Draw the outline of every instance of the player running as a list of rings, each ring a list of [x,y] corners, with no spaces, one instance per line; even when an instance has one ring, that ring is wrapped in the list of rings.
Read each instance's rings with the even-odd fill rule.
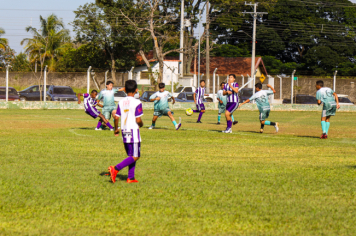
[[[205,94],[205,80],[201,80],[200,83],[200,87],[198,88],[197,89],[193,95],[195,104],[196,104],[197,110],[193,110],[193,112],[200,112],[198,119],[196,123],[202,123],[201,120],[203,113],[205,113],[205,107],[203,103],[204,97],[209,95]]]
[[[80,93],[77,94],[78,100],[78,104],[81,104],[81,100],[80,97],[83,96],[84,98],[84,104],[85,112],[89,115],[95,119],[95,118],[100,117],[100,119],[95,130],[102,130],[101,127],[103,121],[105,125],[109,127],[112,132],[113,130],[113,128],[109,122],[104,116],[104,115],[94,107],[97,106],[103,107],[103,105],[99,104],[95,99],[97,95],[97,91],[96,90],[92,90],[89,96],[88,92],[84,94]]]
[[[171,93],[167,91],[165,91],[165,84],[163,83],[159,83],[159,91],[150,96],[150,101],[155,103],[154,104],[154,112],[152,121],[152,125],[148,128],[150,129],[154,129],[155,127],[156,120],[163,115],[168,116],[171,120],[177,131],[181,126],[181,120],[178,125],[174,118],[170,109],[169,110],[168,99],[172,97],[172,104],[174,104],[175,100]]]
[[[220,124],[221,116],[222,113],[225,113],[226,110],[227,98],[225,95],[223,95],[224,88],[226,83],[224,82],[223,81],[220,85],[221,88],[222,89],[217,92],[217,100],[219,101],[218,106],[219,111],[218,114],[218,125]],[[232,114],[231,117],[233,124],[237,124],[239,122],[235,122]]]
[[[225,114],[227,123],[227,127],[225,131],[221,131],[224,133],[232,133],[232,124],[233,124],[232,120],[232,116],[233,112],[237,109],[239,105],[238,100],[238,93],[239,87],[238,83],[235,82],[236,78],[235,74],[230,74],[229,77],[228,82],[224,87],[223,95],[227,95],[227,101]],[[238,121],[234,121],[234,125],[238,123]]]
[[[135,178],[135,171],[136,161],[140,158],[141,138],[139,128],[143,126],[143,121],[142,123],[141,116],[143,115],[142,104],[139,100],[134,98],[134,96],[138,90],[136,81],[132,80],[125,81],[125,86],[124,90],[127,95],[124,99],[120,101],[118,105],[117,110],[113,112],[115,121],[115,136],[119,135],[120,131],[118,127],[119,117],[121,118],[121,129],[122,137],[125,149],[128,157],[120,163],[115,166],[111,166],[107,169],[109,169],[111,181],[115,183],[118,172],[124,168],[128,166],[128,176],[127,183],[134,183],[138,182]]]
[[[251,101],[256,100],[256,104],[259,110],[260,115],[259,116],[260,121],[261,125],[260,133],[263,133],[264,129],[264,125],[270,125],[275,127],[276,133],[278,133],[279,129],[279,123],[277,122],[272,122],[265,120],[269,117],[270,111],[270,105],[268,99],[268,95],[272,95],[276,92],[272,86],[268,84],[267,87],[271,89],[272,90],[262,90],[262,84],[258,82],[255,86],[256,92],[253,96],[238,106],[240,107],[245,104]]]
[[[330,125],[330,120],[331,116],[335,116],[336,110],[340,108],[339,101],[337,94],[330,88],[326,87],[324,87],[324,84],[322,80],[320,80],[316,82],[316,91],[317,89],[316,97],[318,105],[322,105],[320,104],[323,103],[323,109],[321,117],[321,119],[322,135],[320,139],[327,139],[328,137],[328,133]]]
[[[97,99],[99,101],[103,99],[103,107],[102,112],[105,117],[108,121],[110,121],[112,112],[116,109],[116,106],[114,98],[114,94],[119,91],[123,91],[124,89],[125,88],[117,89],[113,89],[113,85],[114,85],[112,81],[107,81],[106,85],[106,89],[100,91],[99,95]]]

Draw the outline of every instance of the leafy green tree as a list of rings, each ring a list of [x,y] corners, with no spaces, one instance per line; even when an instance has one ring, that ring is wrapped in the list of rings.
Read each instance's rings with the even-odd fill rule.
[[[6,46],[5,49],[1,49],[0,52],[0,71],[5,71],[7,65],[12,65],[12,63],[15,57],[15,51],[8,46]]]
[[[3,38],[1,37],[4,33],[5,35],[5,30],[1,28],[0,27],[0,49],[6,50],[5,49],[8,44],[8,40],[5,38]]]
[[[325,75],[328,73],[332,73],[334,68],[341,62],[342,62],[344,58],[340,57],[335,51],[330,48],[326,46],[315,46],[309,50],[305,56],[305,60],[308,67],[308,69],[310,69],[317,75]]]
[[[11,63],[12,67],[12,71],[21,72],[27,72],[31,71],[29,59],[28,61],[27,56],[25,53],[21,53],[14,57],[14,58]]]
[[[245,47],[241,47],[228,44],[219,44],[211,50],[211,56],[224,57],[250,57],[250,51]]]

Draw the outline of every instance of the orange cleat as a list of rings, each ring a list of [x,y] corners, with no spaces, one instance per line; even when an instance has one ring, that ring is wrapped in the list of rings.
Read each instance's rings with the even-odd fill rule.
[[[135,179],[134,180],[130,180],[128,177],[127,182],[128,183],[135,183],[139,182],[139,181]]]
[[[114,166],[110,166],[108,169],[110,173],[110,177],[112,182],[115,183],[116,179],[115,181],[117,175],[119,171],[116,170]]]

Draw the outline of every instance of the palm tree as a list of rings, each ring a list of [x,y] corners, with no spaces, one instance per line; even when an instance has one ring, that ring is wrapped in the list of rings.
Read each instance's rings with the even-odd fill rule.
[[[1,38],[1,35],[5,34],[5,33],[4,29],[0,28],[0,49],[4,49],[5,51],[7,44],[8,46],[8,40],[5,38]]]
[[[44,64],[47,60],[49,65],[49,70],[53,71],[55,69],[55,65],[56,61],[60,56],[66,48],[67,49],[71,45],[70,41],[69,30],[65,29],[63,21],[56,16],[57,15],[52,14],[45,19],[41,15],[40,17],[41,29],[39,30],[31,26],[27,27],[25,31],[33,33],[33,38],[26,38],[22,40],[21,45],[26,43],[25,48],[25,53],[27,53],[31,62],[40,61],[41,71],[43,70]]]

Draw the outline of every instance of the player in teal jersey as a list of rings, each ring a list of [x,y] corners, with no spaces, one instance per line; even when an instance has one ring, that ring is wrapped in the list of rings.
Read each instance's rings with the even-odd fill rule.
[[[245,104],[251,101],[256,100],[256,104],[259,110],[260,114],[259,118],[260,118],[261,127],[260,132],[263,133],[264,125],[270,125],[275,127],[276,132],[280,131],[279,130],[279,123],[277,122],[272,122],[265,120],[269,117],[270,111],[270,105],[268,99],[268,95],[272,95],[276,92],[272,86],[268,84],[267,87],[271,89],[272,90],[262,90],[262,84],[258,82],[255,86],[256,90],[256,93],[250,98],[238,106],[240,107]]]
[[[220,85],[221,89],[217,93],[218,106],[219,111],[218,112],[218,123],[216,124],[220,124],[221,116],[221,114],[224,114],[226,109],[227,99],[226,95],[223,95],[224,88],[226,83],[224,82],[223,81]],[[231,118],[234,125],[238,123],[237,120],[235,123],[233,115],[231,113]]]
[[[154,114],[152,121],[152,125],[148,128],[150,129],[154,129],[155,127],[156,120],[163,115],[168,116],[171,120],[177,131],[181,126],[181,122],[177,123],[174,118],[168,104],[168,99],[172,98],[172,104],[174,104],[175,100],[171,93],[167,91],[165,91],[165,84],[160,82],[159,87],[159,91],[150,96],[150,98],[149,98],[151,102],[154,102]]]
[[[99,96],[98,94],[97,100],[99,101],[103,99],[103,107],[102,112],[106,119],[109,121],[111,117],[113,111],[116,110],[116,106],[114,98],[114,94],[119,91],[123,91],[124,89],[125,88],[119,89],[113,89],[113,85],[114,85],[112,81],[107,81],[106,85],[106,89],[100,91]]]
[[[323,103],[323,109],[321,119],[322,134],[321,139],[327,139],[328,135],[328,131],[330,126],[330,118],[331,116],[335,116],[336,110],[340,108],[339,101],[337,94],[331,89],[327,87],[324,87],[324,84],[322,80],[320,80],[316,82],[316,91],[317,89],[316,97],[318,105],[322,105],[320,104]]]

